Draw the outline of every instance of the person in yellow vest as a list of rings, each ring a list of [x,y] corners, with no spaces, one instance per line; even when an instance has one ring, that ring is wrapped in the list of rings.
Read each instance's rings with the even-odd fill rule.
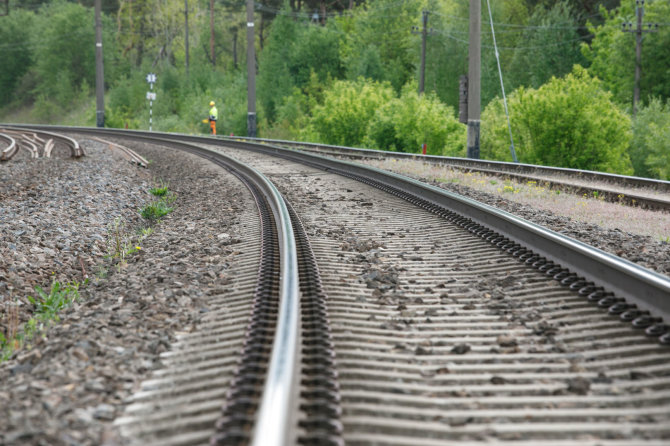
[[[212,135],[216,135],[216,122],[218,118],[218,112],[214,101],[212,101],[208,104],[210,105],[209,116],[209,121]]]

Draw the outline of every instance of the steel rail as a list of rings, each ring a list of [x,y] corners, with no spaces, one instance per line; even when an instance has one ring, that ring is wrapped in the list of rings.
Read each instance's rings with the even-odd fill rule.
[[[670,199],[656,198],[652,196],[613,189],[617,184],[660,193],[670,193],[670,181],[659,180],[614,174],[574,169],[505,162],[409,153],[384,151],[369,149],[290,141],[237,137],[232,138],[223,136],[217,138],[275,144],[333,156],[342,156],[352,159],[400,159],[411,160],[506,178],[522,181],[533,181],[539,185],[543,185],[580,195],[584,194],[597,196],[608,201],[650,209],[670,211]],[[601,185],[577,184],[566,179],[569,177],[584,181],[598,181]]]
[[[40,129],[43,127],[39,126],[29,127],[28,128],[36,129],[40,128],[39,133],[46,135],[55,140],[59,140],[65,144],[70,148],[71,155],[76,158],[86,155],[84,151],[79,145],[77,141],[72,138],[59,134]],[[27,126],[19,126],[15,125],[9,126],[2,124],[0,128],[6,129],[14,131],[22,131]]]
[[[335,154],[343,155],[350,154],[366,157],[381,159],[386,158],[395,158],[417,160],[431,163],[457,166],[492,172],[524,173],[529,174],[540,172],[550,174],[568,175],[590,180],[598,180],[608,182],[622,183],[631,186],[648,188],[664,192],[670,192],[670,181],[608,173],[585,170],[509,162],[430,155],[424,155],[416,153],[395,152],[372,149],[347,147],[343,146],[304,142],[244,137],[231,137],[223,135],[216,138],[226,140],[237,140],[262,143],[262,144],[287,146],[295,148],[309,148],[321,151],[328,150],[333,150]]]
[[[353,174],[374,180],[392,187],[399,187],[433,203],[450,209],[518,244],[526,246],[536,253],[600,286],[606,285],[607,291],[612,292],[638,306],[640,310],[650,312],[670,323],[670,278],[664,276],[623,259],[503,211],[402,175],[342,160],[337,160],[312,153],[254,142],[179,134],[165,134],[171,139],[215,145],[221,145],[260,152],[311,165],[318,168],[346,175]],[[153,134],[148,132],[105,129],[112,134]],[[81,128],[58,127],[63,131],[75,132],[85,130]]]
[[[263,391],[250,443],[257,446],[278,446],[293,443],[291,436],[297,402],[296,394],[298,371],[300,360],[300,293],[296,244],[289,212],[282,196],[273,184],[263,175],[252,167],[225,155],[206,148],[183,142],[176,142],[170,135],[144,132],[117,131],[106,129],[51,127],[63,131],[77,132],[97,135],[104,134],[144,140],[151,143],[164,145],[192,153],[218,164],[222,159],[233,169],[252,181],[263,193],[272,209],[279,238],[280,260],[280,287],[279,308],[275,336]],[[161,139],[158,135],[171,138]]]
[[[18,151],[18,147],[15,139],[8,135],[0,132],[0,139],[6,140],[8,147],[2,150],[0,157],[0,161],[6,161],[12,158],[17,151]]]

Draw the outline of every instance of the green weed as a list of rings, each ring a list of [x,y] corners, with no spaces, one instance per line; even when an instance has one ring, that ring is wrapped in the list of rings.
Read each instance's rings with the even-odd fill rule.
[[[28,296],[28,301],[35,306],[35,315],[42,320],[58,319],[57,312],[79,298],[79,282],[74,281],[63,285],[54,279],[51,285],[51,289],[47,292],[39,286],[36,286],[37,296]]]
[[[165,200],[160,200],[155,202],[150,203],[140,210],[140,215],[144,218],[151,221],[156,221],[163,217],[173,210],[168,204]]]
[[[48,292],[39,286],[34,287],[38,295],[26,297],[34,307],[33,315],[24,325],[22,330],[19,329],[18,305],[9,302],[5,306],[4,317],[7,328],[6,333],[0,333],[0,362],[12,356],[13,352],[26,346],[47,327],[52,321],[59,321],[58,312],[79,298],[80,283],[76,281],[69,282],[64,285],[54,279]],[[83,282],[83,286],[88,283],[88,279]]]
[[[150,189],[149,191],[152,195],[160,197],[162,197],[168,194],[168,185],[163,183],[161,180],[161,185]]]

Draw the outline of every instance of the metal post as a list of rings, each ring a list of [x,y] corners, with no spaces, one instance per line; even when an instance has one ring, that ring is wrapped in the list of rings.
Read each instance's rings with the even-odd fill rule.
[[[184,0],[185,6],[184,15],[185,13],[185,60],[186,72],[187,78],[189,75],[189,36],[188,13],[188,0]]]
[[[480,145],[480,116],[481,102],[480,98],[481,46],[481,0],[470,0],[469,7],[470,22],[469,25],[469,59],[468,82],[468,110],[467,133],[467,154],[468,158],[479,159]]]
[[[151,95],[150,98],[150,110],[149,127],[149,131],[152,131],[152,109],[153,99],[153,95]],[[152,93],[153,91],[153,83],[150,83],[150,89]]]
[[[641,57],[642,35],[642,17],[644,13],[644,0],[639,0],[636,4],[637,25],[636,40],[636,56],[635,79],[634,91],[633,108],[633,113],[636,117],[637,108],[639,101],[639,97],[640,93],[639,88],[639,83],[641,75]]]
[[[424,92],[425,80],[426,49],[427,36],[434,33],[434,29],[427,29],[428,17],[429,11],[423,9],[422,14],[422,29],[419,31],[417,27],[413,26],[412,29],[412,34],[421,34],[422,38],[421,58],[420,67],[419,89],[418,91],[420,95]]]
[[[625,32],[634,32],[636,36],[636,56],[635,77],[634,86],[633,109],[633,115],[636,117],[640,94],[640,89],[639,85],[641,77],[641,52],[643,37],[643,33],[654,32],[658,31],[658,24],[648,24],[648,29],[643,29],[644,0],[636,0],[636,27],[634,30],[632,23],[628,22],[622,24],[622,30]]]
[[[247,72],[248,77],[247,81],[248,87],[248,109],[247,132],[247,136],[252,137],[256,137],[256,111],[255,66],[255,46],[254,23],[254,0],[246,0],[247,24]]]
[[[104,75],[103,62],[102,39],[101,12],[101,0],[95,0],[94,6],[95,10],[95,23],[96,45],[96,127],[104,127],[105,118],[104,111]]]
[[[216,58],[214,44],[214,0],[210,0],[210,52],[212,64],[214,67],[216,64]]]
[[[421,62],[420,73],[419,94],[423,94],[424,90],[425,72],[426,52],[427,28],[428,16],[428,11],[423,9],[423,18],[422,37]]]

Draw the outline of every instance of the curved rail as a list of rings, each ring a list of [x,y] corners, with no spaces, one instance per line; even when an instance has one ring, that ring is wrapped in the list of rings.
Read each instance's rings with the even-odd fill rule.
[[[390,157],[417,160],[439,164],[446,164],[471,168],[479,168],[502,170],[510,172],[527,173],[534,173],[538,172],[569,175],[591,180],[601,180],[627,184],[632,186],[649,188],[670,193],[670,181],[585,170],[509,162],[429,155],[425,155],[414,153],[394,152],[372,149],[360,148],[314,143],[280,140],[256,138],[218,136],[217,138],[227,140],[239,140],[274,145],[284,145],[296,148],[308,148],[322,150],[334,150],[336,154],[349,153],[365,157],[378,158],[385,158]]]
[[[45,147],[45,156],[49,158],[53,147],[53,141],[59,141],[66,145],[70,150],[71,156],[77,158],[85,155],[84,150],[79,145],[77,141],[64,135],[43,130],[39,130],[37,133],[47,137],[47,143],[51,140],[51,147]],[[24,131],[25,126],[3,126],[0,128],[16,132],[20,132]],[[33,129],[42,127],[37,126],[35,127],[28,127]]]
[[[279,307],[275,335],[265,383],[252,436],[252,445],[267,446],[290,444],[291,430],[295,401],[300,352],[300,326],[299,322],[300,310],[298,268],[296,244],[289,212],[282,196],[273,184],[263,175],[254,168],[222,154],[205,148],[181,142],[177,143],[155,136],[140,135],[134,134],[134,139],[139,137],[151,142],[182,149],[186,146],[190,152],[220,164],[223,158],[226,164],[249,180],[262,191],[272,210],[278,235],[280,255],[280,284]]]
[[[6,140],[8,147],[3,150],[0,156],[0,161],[6,161],[12,158],[18,150],[18,147],[15,139],[8,135],[0,133],[0,139]]]
[[[492,175],[526,181],[532,181],[552,187],[557,187],[576,194],[585,194],[592,195],[595,191],[598,196],[613,202],[653,209],[670,210],[670,200],[646,195],[626,193],[593,184],[577,184],[570,182],[569,177],[588,182],[597,182],[614,186],[621,185],[662,193],[670,193],[670,181],[659,180],[592,171],[517,163],[419,154],[413,153],[395,152],[312,143],[255,138],[219,136],[219,139],[259,142],[264,144],[285,146],[327,155],[344,156],[354,159],[399,159],[414,160]],[[547,175],[550,177],[542,177],[536,175]]]

